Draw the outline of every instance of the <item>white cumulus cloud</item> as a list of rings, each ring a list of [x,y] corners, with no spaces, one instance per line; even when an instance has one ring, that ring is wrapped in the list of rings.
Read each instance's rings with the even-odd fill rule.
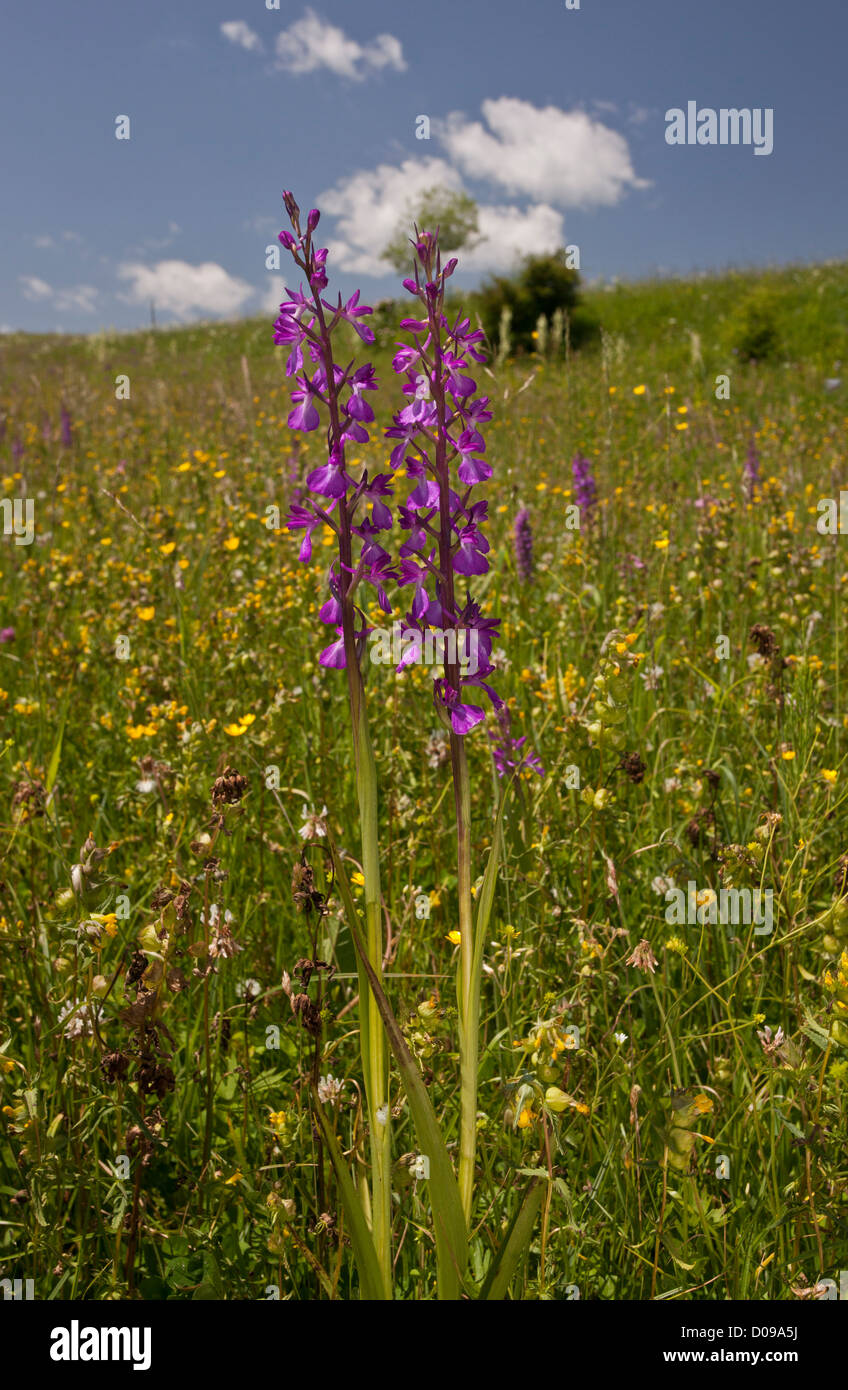
[[[173,314],[181,319],[196,315],[230,316],[235,314],[254,293],[253,286],[231,275],[221,265],[211,262],[194,265],[178,260],[164,260],[152,265],[135,262],[123,263],[118,269],[118,277],[131,283],[127,293],[121,297],[131,303],[147,303],[152,300],[157,311]]]
[[[340,180],[334,187],[322,194],[318,202],[325,212],[336,217],[336,237],[326,243],[335,264],[347,272],[378,277],[397,272],[380,256],[383,249],[392,241],[401,223],[408,222],[410,233],[421,195],[434,187],[463,192],[463,181],[454,167],[438,157],[428,157],[422,160],[408,159],[398,166],[382,165],[371,171],[360,171]],[[547,204],[541,203],[527,207],[478,204],[479,239],[472,248],[460,252],[460,269],[477,271],[510,269],[521,255],[554,252],[564,241],[563,214]]]
[[[339,76],[362,81],[368,74],[388,67],[403,73],[407,66],[400,41],[390,34],[380,34],[364,45],[345,34],[342,29],[320,18],[311,8],[307,8],[303,16],[278,35],[276,42],[277,67],[296,75],[309,73],[325,68]]]
[[[391,272],[391,265],[381,259],[381,253],[395,235],[399,222],[408,215],[414,215],[415,205],[423,192],[436,186],[456,191],[462,190],[462,181],[455,169],[439,158],[429,157],[421,160],[409,158],[399,166],[381,165],[374,170],[360,171],[344,178],[320,196],[319,205],[326,213],[337,218],[336,239],[328,241],[328,249],[339,269],[355,273],[379,276]]]
[[[271,275],[265,288],[261,292],[261,309],[264,314],[278,314],[280,303],[287,298],[285,291],[285,278],[281,275]]]
[[[483,121],[470,121],[461,113],[452,113],[437,132],[451,159],[466,176],[498,184],[512,194],[524,195],[558,206],[613,206],[630,189],[650,186],[635,174],[625,137],[580,110],[566,111],[553,106],[538,108],[523,99],[503,97],[482,102]]]
[[[479,238],[459,255],[461,270],[484,271],[511,269],[521,256],[550,253],[565,243],[563,208],[616,205],[629,190],[651,186],[634,172],[627,139],[582,110],[566,111],[553,106],[539,108],[518,98],[503,97],[482,103],[482,120],[471,120],[456,112],[433,125],[433,134],[444,147],[444,155],[405,159],[400,165],[383,164],[345,176],[319,198],[321,210],[336,218],[335,237],[327,243],[338,269],[361,275],[384,276],[392,269],[381,255],[403,222],[411,223],[424,192],[437,186],[454,192],[467,191],[465,182],[495,185],[517,201],[485,203],[478,198]],[[340,55],[336,71],[344,65]]]
[[[263,46],[260,37],[243,20],[223,22],[220,26],[220,31],[230,42],[249,51],[261,51]]]
[[[460,271],[499,271],[512,269],[524,255],[540,255],[553,253],[565,243],[563,214],[545,203],[530,205],[525,209],[510,205],[500,206],[478,205],[480,240],[470,248],[459,253]]]

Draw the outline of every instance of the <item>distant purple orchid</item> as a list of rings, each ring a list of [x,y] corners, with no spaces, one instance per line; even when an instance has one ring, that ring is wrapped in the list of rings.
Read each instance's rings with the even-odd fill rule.
[[[511,731],[511,715],[507,706],[503,705],[497,712],[498,729],[489,733],[496,770],[499,778],[518,772],[530,771],[544,777],[545,770],[535,752],[523,753],[523,747],[526,742],[526,736],[515,739]]]
[[[617,567],[620,573],[625,576],[633,572],[644,570],[647,568],[646,564],[639,556],[634,553],[629,553],[624,555],[618,563]]]
[[[755,441],[752,437],[743,468],[743,480],[746,499],[749,502],[753,501],[760,483],[760,460],[756,448]]]
[[[575,502],[580,509],[581,514],[590,514],[597,503],[597,486],[592,471],[590,461],[578,453],[572,461],[572,470]]]
[[[516,516],[513,533],[516,564],[520,579],[527,584],[532,580],[534,571],[533,554],[533,539],[528,510],[522,507]]]

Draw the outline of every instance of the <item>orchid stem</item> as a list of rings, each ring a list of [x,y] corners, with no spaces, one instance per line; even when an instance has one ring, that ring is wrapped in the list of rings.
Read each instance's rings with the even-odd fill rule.
[[[361,1042],[362,1058],[365,1078],[371,1140],[372,1198],[372,1233],[387,1296],[391,1297],[392,1278],[391,1239],[392,1230],[391,1187],[391,1132],[387,1069],[387,1046],[381,1019],[374,994],[367,979],[360,979]],[[365,901],[366,942],[368,959],[376,975],[382,979],[382,914],[377,822],[377,785],[375,764],[363,703],[360,697],[354,729],[357,754],[356,776],[359,801]],[[352,675],[359,681],[358,665]]]
[[[474,935],[471,890],[470,789],[466,750],[462,738],[452,732],[451,741],[457,832],[457,862],[460,945],[460,965],[457,984],[460,1033],[460,1149],[458,1180],[466,1226],[470,1226],[474,1185],[477,1131],[478,1051],[480,981],[474,970]]]

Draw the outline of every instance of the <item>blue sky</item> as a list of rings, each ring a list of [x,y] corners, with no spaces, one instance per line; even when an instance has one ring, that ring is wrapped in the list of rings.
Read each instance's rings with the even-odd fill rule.
[[[459,284],[512,266],[520,253],[576,243],[586,279],[848,256],[845,79],[848,13],[844,0],[581,0],[577,11],[560,0],[430,0],[426,6],[374,0],[291,3],[287,0],[166,0],[20,3],[4,7],[0,64],[4,195],[0,209],[0,325],[4,331],[85,331],[148,323],[152,297],[160,323],[271,312],[283,282],[265,267],[265,248],[284,224],[280,190],[291,187],[302,207],[323,207],[322,231],[331,250],[331,285],[373,301],[392,294],[396,281],[379,254],[419,189],[438,184],[468,191],[480,204],[482,241],[464,261]],[[700,107],[773,110],[774,150],[759,157],[751,145],[669,145],[665,113],[691,101]],[[130,140],[115,139],[115,119],[130,117]],[[430,118],[430,140],[416,139],[416,117]]]

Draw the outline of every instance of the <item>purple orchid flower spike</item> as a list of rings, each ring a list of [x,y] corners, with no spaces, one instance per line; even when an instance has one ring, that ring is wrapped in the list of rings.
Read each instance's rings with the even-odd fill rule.
[[[348,464],[345,446],[369,442],[368,428],[376,417],[367,395],[379,389],[372,364],[340,366],[333,356],[333,335],[340,324],[352,324],[362,342],[374,342],[374,333],[363,321],[373,310],[360,302],[358,290],[344,303],[339,295],[336,306],[321,295],[328,283],[328,250],[313,246],[312,238],[321,218],[318,209],[311,209],[303,231],[296,201],[288,191],[283,200],[293,228],[279,233],[280,242],[290,253],[303,279],[298,290],[288,289],[274,326],[274,342],[288,349],[285,373],[294,379],[288,428],[313,435],[325,419],[327,427],[327,458],[307,472],[305,492],[291,508],[286,524],[290,531],[304,531],[299,557],[304,563],[312,558],[312,535],[317,526],[328,523],[336,533],[339,547],[337,562],[330,574],[330,597],[321,609],[322,621],[337,628],[337,640],[320,653],[321,665],[344,670],[357,658],[357,649],[364,641],[364,630],[355,628],[355,591],[362,582],[374,588],[383,612],[392,612],[386,586],[394,576],[389,554],[377,541],[378,533],[392,530],[393,516],[387,501],[393,494],[388,474],[369,480],[357,477]],[[370,503],[371,515],[355,522],[356,509],[364,501]],[[315,370],[304,369],[308,361]]]
[[[520,579],[525,583],[529,583],[532,579],[534,574],[533,551],[533,539],[528,512],[526,508],[521,508],[515,519],[513,535],[516,565]]]
[[[572,461],[572,469],[575,501],[580,509],[581,515],[585,514],[590,515],[597,502],[597,486],[591,468],[591,464],[589,460],[578,453]]]
[[[752,437],[743,468],[743,479],[746,501],[750,502],[754,500],[761,482],[760,469],[760,460],[755,441]]]
[[[498,731],[489,731],[489,737],[492,744],[492,754],[497,774],[499,778],[516,773],[531,772],[544,777],[545,770],[538,757],[534,752],[524,753],[523,748],[526,742],[526,736],[515,739],[511,731],[511,715],[507,706],[503,704],[497,712]]]
[[[472,490],[492,476],[481,427],[492,417],[487,396],[476,396],[477,386],[468,365],[486,360],[480,348],[484,334],[461,315],[450,325],[444,313],[445,281],[456,267],[455,259],[442,269],[436,237],[424,231],[413,244],[418,260],[414,276],[403,281],[406,289],[420,301],[421,316],[403,318],[400,326],[413,337],[413,344],[399,344],[392,363],[408,402],[397,413],[385,436],[394,442],[389,466],[398,471],[403,463],[413,485],[398,513],[398,522],[407,535],[401,549],[400,583],[415,585],[409,621],[419,623],[437,606],[450,626],[478,639],[482,630],[460,619],[454,599],[455,580],[487,573],[489,544],[482,530],[487,514],[486,502],[471,502]],[[445,644],[446,658],[438,705],[450,698],[450,727],[461,738],[481,721],[474,715],[466,716],[461,695],[463,684],[472,678],[470,669],[463,670],[458,655],[461,643]],[[492,649],[487,628],[486,662]]]

